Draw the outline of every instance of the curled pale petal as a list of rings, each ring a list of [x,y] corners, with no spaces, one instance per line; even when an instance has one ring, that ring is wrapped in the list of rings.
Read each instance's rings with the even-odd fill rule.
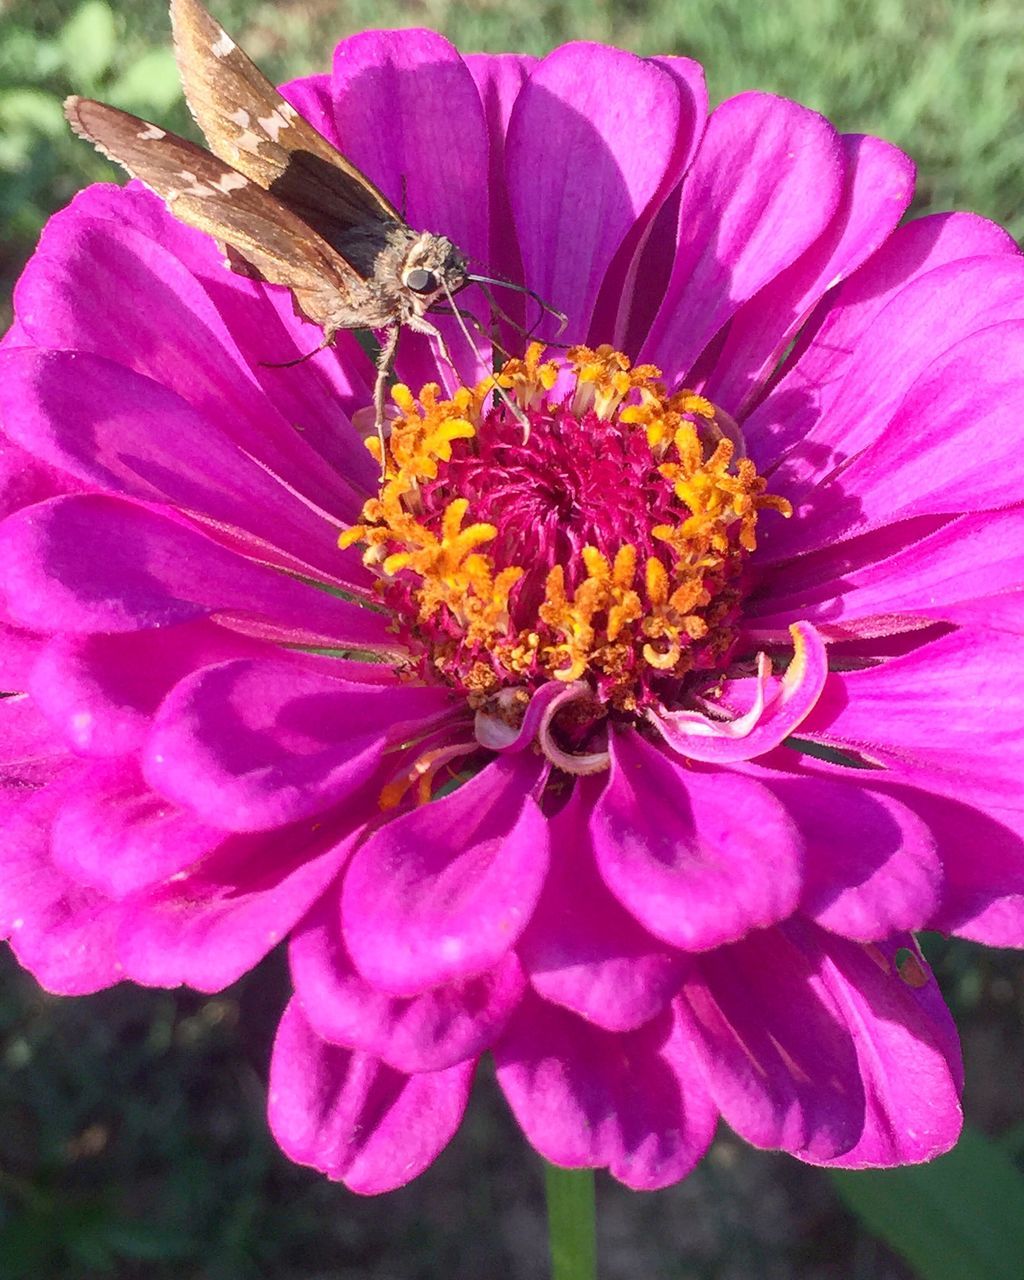
[[[826,1159],[852,1149],[864,1127],[865,1102],[854,1031],[847,1023],[844,1007],[826,979],[827,954],[823,946],[810,951],[795,943],[783,927],[749,934],[743,941],[702,955],[684,984],[679,1003],[680,1016],[701,1060],[711,1095],[729,1125],[751,1145],[795,1151],[809,1158]]]
[[[144,751],[144,769],[153,788],[212,825],[231,831],[265,830],[317,814],[356,792],[377,771],[390,731],[448,710],[448,694],[440,688],[408,686],[402,689],[354,684],[325,672],[302,670],[282,660],[237,660],[202,669],[179,683],[161,706]]]
[[[674,996],[690,963],[688,955],[660,942],[639,925],[604,885],[595,865],[587,819],[603,785],[596,779],[579,779],[567,804],[551,821],[552,862],[540,901],[516,949],[535,990],[551,1003],[564,1006],[595,1025],[610,1031],[631,1031],[662,1012]]]
[[[805,623],[797,623],[789,627],[795,652],[783,678],[768,689],[769,664],[763,660],[757,680],[757,692],[750,710],[732,720],[719,720],[695,711],[658,711],[649,713],[649,719],[673,751],[687,758],[714,764],[728,764],[762,755],[776,747],[796,730],[817,703],[828,677],[828,659],[825,645],[815,628]]]
[[[295,999],[285,1011],[276,1038],[271,1065],[268,1113],[273,1134],[291,1160],[317,1169],[360,1194],[378,1194],[404,1185],[431,1164],[456,1132],[464,1112],[475,1063],[463,1063],[438,1072],[404,1075],[366,1054],[327,1044],[313,1032]]]
[[[545,714],[552,705],[566,695],[566,684],[560,681],[549,681],[528,697],[525,712],[520,715],[524,693],[514,688],[500,691],[475,713],[474,730],[477,741],[491,751],[519,752],[531,746],[535,739]]]
[[[962,1077],[957,1030],[934,981],[909,935],[874,948],[860,948],[849,943],[829,942],[820,977],[839,1007],[852,1036],[865,1096],[864,1124],[856,1144],[833,1157],[800,1150],[793,1153],[810,1162],[848,1168],[888,1167],[927,1161],[949,1150],[957,1142],[963,1121],[960,1100]],[[818,941],[811,935],[800,943],[811,952]]]
[[[389,996],[372,986],[355,970],[343,940],[338,892],[332,890],[314,907],[293,934],[289,950],[290,966],[297,996],[313,1029],[322,1039],[373,1055],[401,1072],[432,1072],[475,1058],[489,1048],[521,998],[525,983],[519,963],[511,952],[487,973],[407,999]]]
[[[755,928],[783,919],[794,910],[800,893],[803,844],[797,828],[778,800],[753,780],[728,771],[702,771],[674,761],[629,728],[610,733],[612,766],[609,780],[593,808],[590,826],[596,860],[603,879],[618,899],[652,934],[676,947],[697,951],[721,945]]]
[[[375,986],[392,994],[409,996],[486,972],[512,949],[534,910],[548,865],[548,826],[532,794],[543,766],[533,757],[518,755],[499,758],[451,794],[406,813],[379,827],[356,854],[344,880],[342,916],[345,941],[358,970]]]
[[[691,1046],[670,1013],[633,1032],[610,1034],[534,996],[524,1002],[494,1051],[498,1081],[516,1117],[533,1146],[552,1163],[570,1168],[607,1167],[614,1178],[636,1189],[651,1190],[674,1183],[690,1172],[711,1144],[717,1117]]]

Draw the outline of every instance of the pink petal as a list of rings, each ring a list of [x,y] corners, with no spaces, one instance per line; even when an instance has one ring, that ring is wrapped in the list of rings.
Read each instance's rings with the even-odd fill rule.
[[[83,487],[75,478],[33,457],[4,434],[0,434],[0,519],[22,508],[62,493],[75,491]],[[9,359],[6,353],[0,355],[0,365]]]
[[[751,765],[747,770],[780,800],[801,831],[807,850],[801,911],[830,931],[867,942],[901,931],[927,927],[943,889],[943,863],[936,846],[935,828],[924,820],[910,794],[903,799],[872,787],[871,780],[838,780],[810,774],[788,776]]]
[[[391,649],[385,618],[227,550],[182,521],[117,498],[92,494],[56,498],[19,512],[0,524],[0,553],[5,565],[4,587],[11,618],[39,630],[122,632],[187,623],[213,614],[257,634],[271,632],[297,643],[333,643],[365,649]]]
[[[962,1079],[957,1031],[931,975],[923,986],[904,980],[892,960],[900,956],[895,943],[874,950],[830,942],[822,976],[853,1035],[865,1094],[865,1119],[857,1144],[836,1156],[821,1158],[810,1152],[795,1153],[812,1163],[847,1168],[887,1167],[927,1161],[951,1149],[959,1136],[963,1119],[959,1101]],[[928,973],[909,935],[900,945],[905,953],[915,958],[915,973]]]
[[[410,996],[484,973],[498,963],[515,944],[536,904],[548,865],[548,826],[532,794],[542,766],[534,757],[516,755],[499,758],[451,794],[409,811],[378,828],[356,855],[346,876],[341,904],[345,941],[358,970],[376,987],[395,995]]]
[[[825,119],[800,105],[763,94],[747,93],[726,101],[711,116],[696,160],[684,183],[679,215],[676,258],[662,304],[640,354],[677,378],[691,367],[702,350],[742,304],[793,263],[824,232],[841,198],[844,166],[839,138]]]
[[[313,567],[335,578],[344,570],[336,542],[341,523],[357,519],[364,494],[354,492],[327,518],[307,507],[221,431],[216,423],[197,414],[177,394],[113,362],[84,353],[23,350],[0,354],[0,414],[10,435],[28,450],[89,486],[145,501],[168,504],[193,514],[217,528],[233,527],[264,545],[282,549],[291,563]]]
[[[562,46],[542,60],[520,92],[509,120],[505,154],[508,190],[523,260],[525,281],[570,318],[564,341],[585,341],[602,280],[627,234],[661,190],[670,170],[678,177],[683,157],[677,143],[681,133],[688,137],[694,122],[684,116],[683,96],[676,78],[653,62],[646,62],[626,52],[581,42]],[[617,86],[614,96],[606,92],[609,82]]]
[[[801,727],[800,736],[842,750],[858,752],[909,780],[919,779],[923,786],[962,798],[987,797],[991,802],[1018,810],[1021,806],[1022,739],[1018,729],[1024,710],[1024,694],[1010,674],[1020,669],[1024,654],[1019,638],[1001,633],[960,631],[923,645],[914,652],[865,670],[832,673],[821,701]]]
[[[109,635],[60,635],[48,641],[32,670],[31,689],[38,706],[61,737],[78,755],[114,757],[137,750],[145,739],[160,701],[176,682],[195,669],[233,658],[250,657],[267,652],[266,646],[204,620],[155,630]]]
[[[614,1178],[636,1189],[653,1190],[677,1182],[693,1169],[711,1143],[717,1117],[692,1051],[680,1027],[668,1015],[630,1033],[612,1034],[534,997],[524,1003],[495,1050],[498,1081],[518,1121],[533,1146],[550,1162],[566,1167],[607,1167]]]
[[[596,779],[578,779],[569,801],[551,822],[551,840],[554,854],[542,896],[517,949],[534,989],[549,1002],[563,1006],[597,1026],[612,1031],[631,1031],[662,1012],[677,992],[690,962],[686,954],[667,947],[646,932],[610,893],[596,871],[587,820],[601,787]]]
[[[961,272],[1001,271],[999,262],[971,264],[965,260],[990,256],[1017,257],[1017,246],[1002,228],[970,213],[949,213],[916,219],[899,228],[857,272],[830,294],[803,330],[775,388],[743,425],[748,450],[762,472],[770,468],[787,449],[803,438],[836,400],[847,375],[869,374],[879,366],[863,359],[861,342],[871,342],[877,318],[901,292],[911,289],[911,303],[921,278],[948,264],[961,263],[949,278],[956,293]],[[963,290],[948,310],[921,301],[916,316],[910,307],[913,333],[918,333],[917,324],[952,322],[966,297]],[[886,341],[874,346],[882,368],[890,367]],[[947,276],[941,274],[923,287],[925,299]],[[871,404],[887,387],[881,380],[872,391]],[[899,322],[890,331],[903,345]],[[917,359],[929,352],[926,342],[914,354]],[[986,305],[983,293],[968,305]]]
[[[184,984],[205,992],[221,990],[250,970],[280,942],[337,875],[358,836],[358,826],[368,816],[363,809],[348,812],[345,822],[298,824],[262,835],[227,835],[201,859],[156,888],[136,894],[122,904],[123,919],[116,946],[127,977],[145,985],[169,987]]]
[[[488,185],[490,200],[490,257],[485,269],[486,273],[511,281],[522,279],[522,267],[505,177],[505,137],[513,106],[524,83],[537,63],[535,58],[517,54],[481,54],[465,55],[464,60],[475,81],[483,106],[489,136],[489,162]],[[521,322],[526,318],[522,295],[507,290],[499,290],[502,308]]]
[[[30,673],[45,645],[45,639],[14,625],[0,620],[0,693],[20,692],[27,689]],[[4,610],[0,607],[0,619],[2,619]]]
[[[66,799],[54,821],[51,843],[53,862],[77,882],[117,901],[138,889],[156,886],[208,854],[224,841],[224,833],[200,824],[148,788],[132,760],[100,763],[81,776],[80,788]]]
[[[191,266],[154,239],[123,221],[93,215],[75,205],[51,219],[16,289],[14,306],[31,339],[42,347],[89,352],[123,364],[174,391],[206,419],[220,424],[233,440],[323,510],[338,509],[352,492],[341,478],[303,439],[300,431],[262,394],[249,364]],[[267,348],[250,352],[254,359],[281,360],[280,350],[268,337]],[[126,299],[146,299],[143,307],[127,305]],[[224,271],[232,291],[238,282]],[[160,227],[174,223],[163,214]]]
[[[26,790],[24,784],[39,782],[39,763],[26,761],[18,769],[20,788],[19,802],[12,808],[4,803],[4,849],[0,864],[0,936],[8,938],[19,962],[32,973],[45,989],[60,995],[84,995],[113,985],[124,977],[115,954],[116,934],[120,919],[120,907],[94,891],[75,884],[50,861],[50,828],[64,801],[80,787],[85,766],[74,766],[66,759],[42,766],[52,780],[36,789]],[[10,765],[3,770],[3,796],[13,780]],[[4,704],[4,726],[12,727]]]
[[[330,1042],[365,1052],[402,1072],[432,1072],[477,1057],[491,1045],[522,996],[525,984],[518,962],[511,953],[488,973],[407,999],[391,997],[377,990],[354,969],[342,936],[339,897],[332,890],[313,909],[292,936],[289,953],[293,982],[305,1015],[317,1035]]]
[[[595,805],[590,826],[597,864],[607,885],[623,905],[655,936],[686,950],[703,950],[742,936],[747,930],[782,920],[794,910],[800,892],[803,849],[799,834],[780,803],[758,784],[731,771],[703,771],[678,765],[632,730],[615,730],[609,736],[613,764],[609,781]]]
[[[1012,626],[1017,612],[1012,606],[1024,580],[1024,510],[1016,508],[954,518],[933,531],[925,521],[880,530],[772,568],[745,607],[745,617],[753,632],[783,632],[793,615],[812,621],[823,633],[834,637],[883,635],[920,626],[924,619],[973,622],[991,626]]]
[[[1024,351],[1024,319],[995,324],[965,339],[934,361],[910,388],[881,436],[825,483],[792,490],[782,478],[775,481],[797,508],[787,528],[777,523],[767,529],[759,553],[768,561],[826,546],[840,538],[920,515],[955,514],[1002,507],[1024,484],[1024,466],[1013,433],[1024,408],[1024,383],[1019,370]],[[1024,290],[1024,259],[1019,284]]]
[[[261,831],[316,815],[356,793],[379,767],[389,736],[449,709],[450,695],[441,688],[368,686],[270,659],[261,661],[237,660],[202,669],[179,683],[160,708],[144,753],[145,777],[156,790],[210,824],[231,831]]]
[[[294,999],[283,1014],[272,1056],[268,1105],[270,1126],[279,1144],[292,1160],[313,1167],[361,1194],[378,1194],[402,1186],[423,1171],[449,1142],[462,1120],[475,1064],[465,1063],[432,1074],[402,1075],[367,1055],[326,1044],[311,1029]]]
[[[740,1136],[755,1146],[800,1152],[805,1158],[826,1159],[851,1149],[863,1129],[865,1101],[853,1031],[847,1024],[842,1006],[824,975],[830,972],[824,945],[809,951],[792,940],[785,928],[753,933],[739,943],[702,955],[685,985],[679,1003],[683,1023],[702,1060],[709,1090],[723,1117]]]
[[[860,135],[845,135],[841,139],[847,163],[843,196],[830,224],[813,244],[794,263],[738,308],[702,393],[739,419],[807,316],[825,292],[844,279],[882,245],[895,228],[911,200],[914,184],[914,166],[906,155],[881,139]]]

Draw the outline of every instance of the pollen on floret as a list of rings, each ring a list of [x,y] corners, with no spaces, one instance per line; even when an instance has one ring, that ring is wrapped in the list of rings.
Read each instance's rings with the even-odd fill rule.
[[[379,492],[364,505],[360,522],[341,534],[340,546],[360,545],[423,678],[444,682],[477,699],[504,689],[528,689],[553,680],[590,688],[599,700],[620,711],[642,709],[690,672],[718,666],[735,643],[744,562],[755,547],[758,518],[766,510],[788,515],[786,500],[765,493],[766,483],[743,453],[737,425],[703,396],[687,389],[668,393],[655,366],[636,366],[610,346],[572,348],[564,355],[546,357],[542,345],[533,343],[522,358],[511,359],[497,374],[448,398],[430,383],[416,396],[402,384],[391,392],[395,408]],[[495,399],[497,385],[511,401]]]

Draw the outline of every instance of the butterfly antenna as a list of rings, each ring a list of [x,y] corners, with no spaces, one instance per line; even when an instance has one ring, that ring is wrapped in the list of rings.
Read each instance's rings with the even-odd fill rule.
[[[509,411],[517,420],[524,429],[524,444],[528,442],[530,431],[530,422],[525,412],[510,398],[505,390],[495,379],[494,384],[494,390]],[[447,284],[442,277],[442,287],[455,320],[478,360],[482,362],[482,356],[463,318],[462,311],[456,305]]]
[[[468,275],[468,281],[481,285],[485,294],[499,316],[522,334],[526,332],[523,327],[509,317],[497,303],[492,292],[487,286],[491,285],[512,290],[529,297],[541,308],[541,312],[551,315],[558,321],[557,339],[565,331],[568,321],[567,315],[551,305],[535,291],[524,285],[498,278],[473,273]],[[527,336],[532,335],[537,326],[538,321],[530,329]]]

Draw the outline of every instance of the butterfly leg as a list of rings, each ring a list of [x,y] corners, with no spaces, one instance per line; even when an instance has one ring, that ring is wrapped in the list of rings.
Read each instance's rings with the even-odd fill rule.
[[[384,428],[386,420],[385,410],[388,382],[394,363],[401,326],[393,325],[387,329],[377,359],[377,375],[374,390],[375,427],[380,445],[381,479],[383,480],[386,468],[386,461]]]

